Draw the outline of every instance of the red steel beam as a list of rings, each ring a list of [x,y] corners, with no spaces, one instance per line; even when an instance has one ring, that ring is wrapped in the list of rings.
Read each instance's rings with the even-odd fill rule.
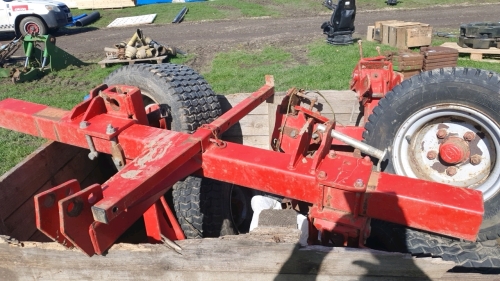
[[[318,170],[324,171],[328,178],[322,179],[309,173],[309,163],[299,162],[294,170],[288,170],[289,155],[281,153],[230,143],[224,149],[212,148],[202,154],[202,170],[203,176],[284,196],[290,198],[326,206],[340,211],[351,212],[357,209],[359,215],[393,222],[424,230],[474,241],[482,220],[483,209],[482,192],[474,190],[459,188],[447,185],[383,173],[375,173],[368,179],[371,172],[371,165],[362,165],[362,159],[339,155],[334,159],[325,158]],[[364,192],[352,187],[358,178],[365,183],[366,193],[359,209],[352,205],[354,192]],[[323,188],[319,185],[324,185],[324,188],[341,189],[344,193],[335,193],[336,196],[323,197]],[[345,164],[351,162],[350,166]]]

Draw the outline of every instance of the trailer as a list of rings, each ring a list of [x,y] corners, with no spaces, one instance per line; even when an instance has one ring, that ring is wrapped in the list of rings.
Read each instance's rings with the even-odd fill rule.
[[[478,190],[384,172],[395,155],[394,148],[380,147],[390,133],[383,117],[394,118],[387,109],[396,100],[403,101],[408,90],[410,99],[417,88],[426,86],[425,80],[431,77],[441,85],[461,85],[470,92],[478,88],[479,80],[487,77],[489,85],[498,80],[497,76],[477,70],[443,69],[425,73],[400,84],[389,62],[379,59],[363,59],[353,74],[352,86],[364,112],[365,127],[345,125],[322,114],[320,109],[332,106],[328,101],[320,102],[319,97],[298,88],[291,88],[275,106],[270,142],[271,150],[252,147],[224,140],[224,133],[264,102],[274,103],[274,82],[271,76],[266,77],[266,84],[220,116],[222,106],[205,80],[188,67],[169,64],[123,67],[109,76],[105,83],[90,91],[90,98],[69,111],[12,99],[0,101],[0,126],[85,149],[89,160],[108,159],[106,171],[114,170],[113,175],[103,182],[92,180],[85,186],[82,179],[68,181],[41,189],[33,188],[35,216],[37,229],[63,246],[78,249],[89,256],[104,255],[142,216],[145,235],[154,243],[166,243],[175,249],[178,240],[243,233],[238,222],[241,209],[235,212],[230,198],[235,187],[241,187],[243,195],[248,188],[276,196],[297,212],[307,215],[309,245],[365,247],[372,239],[394,237],[385,241],[397,242],[396,232],[402,231],[407,252],[414,254],[438,255],[459,265],[495,267],[498,257],[498,246],[481,238],[481,229],[485,238],[496,228],[489,223],[485,228],[483,197],[495,198],[494,185],[479,185]],[[460,138],[455,131],[464,131],[459,125],[468,123],[439,115],[440,122],[429,122],[423,134],[410,123],[402,127],[412,129],[422,148],[413,155],[417,161],[422,154],[430,160],[427,149],[436,149],[441,163],[447,164],[442,172],[452,178],[448,170],[486,169],[468,160],[474,153],[482,152],[481,162],[494,168],[494,138],[481,125],[489,125],[476,118],[474,126],[465,126],[469,130],[476,130],[473,136]],[[446,113],[469,112],[455,100],[453,106],[436,106]],[[386,134],[373,138],[379,128],[385,130]],[[455,97],[460,102],[461,90],[456,88]],[[494,180],[488,173],[480,182]],[[474,143],[479,150],[472,150],[466,141]],[[419,114],[420,119],[437,117]],[[414,143],[403,135],[406,145]],[[240,208],[246,200],[236,200]],[[459,81],[466,75],[468,82]]]

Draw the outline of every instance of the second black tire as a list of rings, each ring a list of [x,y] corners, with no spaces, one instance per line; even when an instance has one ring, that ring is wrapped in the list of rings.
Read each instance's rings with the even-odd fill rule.
[[[143,97],[144,105],[156,104],[160,105],[161,113],[165,117],[168,129],[181,132],[192,133],[201,125],[210,123],[222,113],[217,97],[203,77],[187,66],[171,64],[143,65],[128,65],[114,71],[103,82],[109,85],[122,84],[140,87]],[[217,237],[221,235],[236,234],[232,221],[230,204],[231,202],[231,188],[224,188],[222,183],[212,180],[195,176],[190,176],[174,184],[172,193],[175,212],[178,220],[187,238]]]
[[[446,68],[422,73],[404,81],[387,94],[379,103],[370,116],[363,135],[365,142],[380,149],[389,148],[388,161],[382,163],[382,171],[446,183],[452,182],[465,188],[470,187],[481,190],[485,199],[484,204],[485,211],[478,240],[483,241],[495,239],[500,236],[500,149],[500,76],[492,72],[478,69],[460,68]],[[467,145],[476,147],[474,153],[480,154],[483,163],[474,165],[467,160],[456,166],[459,172],[455,175],[444,171],[450,166],[439,159],[427,154],[434,144],[440,145],[437,132],[441,127],[461,138],[467,132],[473,131],[477,137]],[[423,252],[432,254],[431,247],[420,247],[411,243],[407,238],[412,237],[411,241],[425,241],[424,237],[433,237],[441,243],[434,246],[443,248],[446,253],[456,251],[457,255],[462,253],[459,248],[461,247],[483,251],[484,247],[470,247],[452,239],[440,239],[431,234],[425,234],[412,230],[407,230],[405,245],[408,251],[415,253]],[[476,267],[491,253],[499,254],[498,248],[488,248],[487,253],[478,253],[484,257],[473,261],[474,257],[463,254],[461,263]],[[476,172],[481,175],[476,178],[467,178],[467,172]],[[374,233],[374,237],[383,237],[384,233]],[[376,232],[382,227],[375,225],[372,229]]]

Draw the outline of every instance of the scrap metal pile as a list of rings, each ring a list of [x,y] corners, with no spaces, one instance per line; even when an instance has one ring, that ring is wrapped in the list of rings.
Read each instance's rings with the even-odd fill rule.
[[[121,60],[134,59],[144,59],[156,57],[170,56],[175,57],[178,51],[175,47],[167,46],[161,44],[155,41],[149,37],[145,37],[141,29],[137,29],[137,30],[128,42],[122,42],[115,45],[115,48],[111,48],[107,47],[104,50],[108,59],[117,59]]]

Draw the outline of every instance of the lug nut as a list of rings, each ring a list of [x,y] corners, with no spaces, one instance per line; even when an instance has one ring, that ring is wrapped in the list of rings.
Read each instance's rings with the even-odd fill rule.
[[[465,133],[463,137],[465,139],[463,140],[470,141],[474,140],[476,135],[475,134],[474,132],[470,131],[469,131]]]
[[[473,165],[477,165],[481,163],[482,157],[479,155],[476,154],[470,157],[470,163]]]
[[[357,179],[354,184],[354,187],[357,188],[363,188],[364,184],[363,180],[361,179]]]
[[[446,170],[446,174],[449,176],[453,176],[457,174],[457,168],[453,166],[449,167]]]
[[[440,139],[441,139],[445,138],[448,134],[448,133],[446,129],[439,129],[437,132],[436,136]]]
[[[433,160],[436,159],[437,155],[437,152],[432,150],[427,153],[427,157],[429,160]]]

